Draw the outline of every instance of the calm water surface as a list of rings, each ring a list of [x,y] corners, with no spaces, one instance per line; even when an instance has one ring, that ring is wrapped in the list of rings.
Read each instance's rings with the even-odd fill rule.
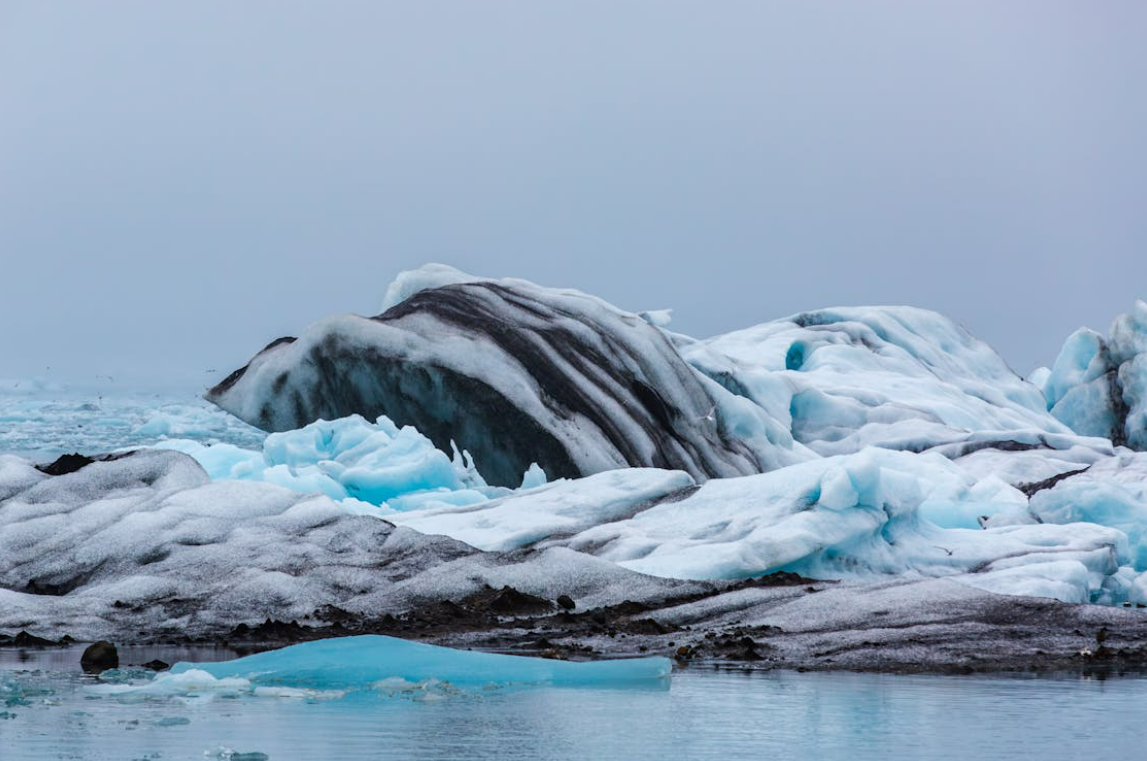
[[[57,759],[185,759],[228,758],[230,753],[257,753],[275,761],[319,759],[884,759],[1019,759],[1140,758],[1147,741],[1147,679],[932,677],[843,674],[755,673],[693,668],[675,673],[668,686],[641,690],[506,688],[467,693],[431,692],[427,699],[369,693],[332,700],[260,697],[216,698],[99,696],[91,691],[92,680],[77,673],[78,650],[0,653],[0,757],[5,761]],[[153,657],[215,659],[218,651],[126,652],[125,662]]]

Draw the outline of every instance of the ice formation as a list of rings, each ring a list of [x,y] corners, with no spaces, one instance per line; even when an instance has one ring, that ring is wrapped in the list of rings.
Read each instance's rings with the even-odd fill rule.
[[[442,507],[395,516],[394,521],[424,531],[448,534],[485,549],[569,547],[643,573],[674,578],[739,579],[785,570],[816,578],[872,579],[890,576],[946,576],[990,591],[1045,596],[1072,602],[1118,602],[1128,598],[1132,581],[1147,568],[1147,516],[1147,494],[1123,489],[1119,498],[1093,495],[1094,506],[1065,509],[1062,496],[1088,491],[1094,482],[1075,486],[1070,480],[1029,500],[1023,492],[991,475],[979,480],[946,457],[869,448],[857,454],[823,458],[760,475],[711,480],[693,489],[686,473],[628,470],[560,483],[464,508]],[[1142,463],[1112,461],[1099,464],[1147,490]]]
[[[1018,377],[991,348],[945,317],[934,312],[910,307],[853,307],[807,312],[702,341],[676,336],[681,353],[691,364],[736,394],[752,400],[792,431],[793,438],[822,455],[848,454],[869,446],[916,451],[965,442],[973,432],[982,441],[1014,441],[1019,434],[1031,439],[1043,434],[1072,435],[1072,430],[1049,414],[1038,388]]]
[[[318,421],[297,430],[267,435],[260,452],[222,443],[209,445],[187,440],[170,440],[157,446],[177,450],[194,457],[213,479],[264,481],[302,492],[321,493],[337,500],[351,499],[404,511],[425,502],[463,505],[482,501],[510,490],[489,487],[467,454],[456,451],[453,460],[411,426],[399,428],[383,415],[374,424],[355,415],[335,421]],[[545,483],[546,474],[535,465],[519,477],[534,485]]]
[[[280,687],[327,690],[385,689],[396,681],[416,683],[434,679],[462,686],[506,685],[593,686],[657,682],[668,677],[672,668],[668,658],[658,657],[589,662],[571,662],[549,659],[463,651],[383,636],[363,635],[310,642],[233,660],[214,663],[179,663],[172,667],[170,676],[162,675],[156,680],[177,680],[188,673],[207,674],[215,680],[242,680],[254,687]]]
[[[113,460],[99,461],[67,475],[47,476],[19,457],[0,455],[0,630],[35,627],[40,635],[150,638],[225,631],[239,622],[256,623],[268,618],[305,620],[325,605],[372,617],[446,599],[459,599],[488,585],[497,588],[507,585],[551,600],[565,593],[591,604],[612,604],[624,599],[645,599],[689,586],[643,576],[590,556],[559,548],[523,556],[494,555],[442,536],[427,536],[351,510],[325,496],[300,494],[271,484],[230,481],[213,482],[193,459],[175,451],[143,451]]]
[[[104,453],[123,448],[150,445],[167,438],[177,437],[207,443],[226,441],[244,447],[257,446],[266,434],[189,393],[185,401],[152,394],[129,394],[115,387],[75,388],[33,380],[0,380],[0,452],[48,460],[69,452]]]
[[[473,454],[479,470],[491,484],[517,487],[525,470],[535,461],[550,477],[574,477],[627,466],[681,469],[700,479],[754,473],[802,459],[787,433],[757,406],[745,403],[696,373],[680,356],[664,332],[642,319],[580,292],[544,288],[519,280],[474,280],[460,274],[445,278],[465,280],[438,286],[445,276],[440,268],[402,276],[388,302],[396,302],[379,317],[335,316],[312,325],[300,337],[277,340],[208,393],[209,400],[266,431],[295,429],[319,419],[333,419],[357,413],[372,419],[383,413],[398,424],[414,426],[446,452],[453,442]]]
[[[837,308],[808,312],[703,341],[668,332],[668,312],[627,313],[580,292],[543,288],[523,281],[474,278],[447,267],[432,266],[401,275],[389,289],[379,317],[336,316],[315,324],[298,338],[276,341],[209,393],[218,406],[275,433],[255,438],[190,404],[128,418],[131,437],[104,437],[122,445],[158,442],[159,450],[101,460],[71,474],[49,477],[19,457],[0,456],[0,629],[36,622],[70,633],[213,631],[240,622],[308,617],[325,605],[372,617],[507,584],[551,600],[565,593],[590,606],[644,600],[783,570],[857,585],[934,578],[993,592],[1080,602],[1147,604],[1147,456],[1131,450],[1147,447],[1147,303],[1116,320],[1107,337],[1084,329],[1070,336],[1053,366],[1021,380],[992,349],[937,313],[906,307]],[[6,422],[104,412],[43,407],[30,396],[0,407]]]
[[[1106,339],[1098,333],[1083,327],[1068,338],[1050,370],[1040,371],[1038,376],[1050,413],[1080,434],[1104,437],[1138,450],[1147,450],[1147,303],[1138,300],[1132,311],[1115,319]]]

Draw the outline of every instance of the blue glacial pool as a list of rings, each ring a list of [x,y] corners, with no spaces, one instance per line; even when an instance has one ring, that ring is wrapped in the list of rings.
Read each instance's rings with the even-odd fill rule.
[[[1147,736],[1147,679],[1136,678],[937,677],[777,672],[749,673],[696,666],[676,672],[665,686],[636,688],[508,688],[459,690],[440,684],[356,694],[345,698],[253,695],[107,695],[93,690],[94,680],[78,673],[78,649],[0,652],[0,757],[5,761],[60,759],[104,760],[237,759],[281,761],[323,759],[791,759],[1015,759],[1140,758]],[[219,651],[120,651],[126,663],[153,658],[211,660],[223,657]]]

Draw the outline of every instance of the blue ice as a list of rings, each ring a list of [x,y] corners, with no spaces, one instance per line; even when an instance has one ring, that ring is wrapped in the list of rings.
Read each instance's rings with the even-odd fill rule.
[[[671,661],[663,657],[577,662],[457,650],[380,635],[362,635],[309,642],[228,661],[212,663],[177,663],[170,671],[174,675],[194,670],[206,672],[217,679],[238,678],[248,680],[252,685],[327,690],[363,689],[394,679],[417,682],[434,679],[457,685],[517,684],[565,686],[635,685],[657,683],[667,679],[671,671]]]

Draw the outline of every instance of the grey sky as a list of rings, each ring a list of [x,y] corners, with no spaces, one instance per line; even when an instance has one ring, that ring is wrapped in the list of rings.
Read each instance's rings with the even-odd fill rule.
[[[587,290],[633,310],[674,307],[677,330],[704,336],[823,305],[904,302],[943,311],[995,346],[1020,373],[1052,359],[1066,334],[1083,323],[1103,329],[1147,291],[1147,2],[1111,2],[555,2],[15,2],[0,0],[0,377],[117,375],[128,380],[199,378],[205,369],[232,370],[270,339],[338,310],[374,313],[393,273],[429,261]]]

